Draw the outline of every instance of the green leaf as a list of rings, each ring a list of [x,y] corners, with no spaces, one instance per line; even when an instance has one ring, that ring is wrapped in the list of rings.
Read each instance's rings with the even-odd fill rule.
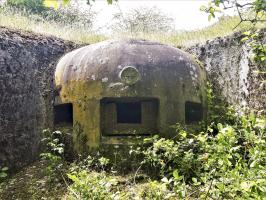
[[[58,1],[50,0],[44,0],[43,4],[44,4],[45,7],[52,8],[56,10],[59,8],[59,2]]]
[[[241,189],[247,191],[249,191],[253,184],[251,182],[247,181],[243,182],[241,184]]]
[[[255,167],[256,163],[257,165],[257,160],[253,161],[250,165],[251,168]]]
[[[7,175],[6,173],[0,173],[0,178],[4,178],[8,176]]]
[[[254,38],[258,36],[258,34],[256,33],[253,34],[249,37]]]
[[[173,176],[176,181],[179,181],[183,179],[183,176],[179,176],[178,170],[174,170],[173,172]]]
[[[216,186],[219,190],[224,191],[225,187],[226,186],[222,183],[217,183]]]
[[[187,135],[186,131],[181,131],[179,134],[184,138],[188,137],[187,136]]]
[[[219,6],[220,2],[219,0],[215,0],[214,2],[216,6]]]
[[[63,0],[63,6],[65,6],[69,4],[70,2],[70,0]]]
[[[179,176],[178,171],[176,170],[173,171],[173,176],[174,178],[178,178]]]
[[[249,40],[249,37],[245,37],[241,39],[241,42],[245,42],[245,41]]]
[[[247,32],[243,32],[243,35],[249,36],[251,32],[249,31],[245,31]]]
[[[9,170],[8,169],[8,167],[4,167],[0,170],[5,171]]]
[[[79,180],[77,176],[72,174],[67,174],[68,178],[74,182],[77,182]]]

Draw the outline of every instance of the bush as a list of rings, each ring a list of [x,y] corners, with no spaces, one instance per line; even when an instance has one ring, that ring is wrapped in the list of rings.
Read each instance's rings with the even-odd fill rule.
[[[51,182],[57,175],[61,175],[60,173],[65,163],[63,158],[64,152],[64,145],[59,139],[62,134],[60,131],[56,131],[52,132],[48,129],[47,129],[43,131],[44,138],[42,140],[42,144],[43,142],[45,148],[43,153],[40,154],[41,160],[45,161],[47,166],[46,167],[46,174]]]
[[[162,33],[169,32],[174,30],[173,19],[165,14],[159,9],[156,7],[150,8],[144,7],[140,7],[138,8],[132,9],[128,12],[124,14],[122,13],[118,13],[114,15],[114,22],[111,27],[114,32],[116,33],[122,32],[120,33],[128,32],[132,34],[145,33]]]
[[[7,0],[6,3],[6,5],[17,9],[20,10],[25,10],[32,13],[40,13],[48,9],[43,5],[43,0]]]
[[[45,7],[42,0],[8,0],[1,9],[1,12],[8,14],[19,15],[24,16],[28,18],[33,21],[46,23],[45,22],[55,23],[59,26],[67,26],[70,28],[74,27],[75,28],[85,28],[89,31],[92,31],[93,25],[95,19],[96,13],[90,10],[82,11],[76,7],[70,5],[56,9]]]
[[[144,187],[139,196],[140,196],[140,199],[154,200],[171,199],[177,199],[177,195],[169,190],[167,186],[167,184],[158,182],[159,181],[152,181],[145,185]]]
[[[68,173],[68,177],[73,183],[70,187],[69,192],[70,190],[69,198],[71,199],[75,199],[80,200],[78,199],[89,200],[93,199],[96,200],[104,200],[115,199],[115,195],[116,196],[120,195],[116,187],[117,183],[117,181],[115,178],[108,176],[104,173],[99,174],[83,170],[78,172],[73,172],[69,174]]]
[[[127,186],[119,186],[117,179],[106,172],[103,166],[110,165],[109,161],[101,157],[95,158],[90,156],[82,162],[67,175],[73,182],[69,192],[74,199],[139,199],[182,199],[186,198],[205,199],[262,199],[266,194],[266,135],[266,118],[263,116],[257,116],[253,114],[237,114],[230,108],[226,114],[231,119],[221,123],[213,123],[205,130],[196,134],[189,133],[178,126],[178,135],[173,139],[168,139],[156,137],[148,138],[143,142],[150,144],[148,147],[144,145],[131,152],[141,155],[143,159],[141,163],[142,169],[145,169],[148,174],[152,174],[155,179],[143,185],[142,190],[134,190],[133,184],[129,186],[133,189],[128,191],[124,189]],[[89,168],[94,166],[102,169],[99,173],[91,172]]]
[[[96,13],[91,11],[85,10],[87,11],[82,11],[79,9],[75,7],[69,6],[55,10],[53,9],[46,10],[48,11],[42,13],[41,15],[45,20],[50,21],[56,22],[65,26],[68,25],[68,26],[77,27],[84,27],[88,29],[89,30],[87,31],[92,30],[94,23],[96,15]]]
[[[174,140],[160,138],[152,138],[152,146],[137,152],[144,155],[143,164],[149,165],[149,171],[160,171],[160,178],[165,177],[174,180],[169,182],[169,186],[174,192],[177,185],[181,185],[185,182],[187,190],[199,191],[193,194],[198,198],[204,198],[208,196],[215,199],[233,199],[237,198],[242,199],[246,199],[250,198],[259,199],[263,197],[266,193],[266,171],[265,167],[266,163],[266,118],[251,114],[235,117],[234,124],[229,125],[220,123],[216,124],[218,133],[213,134],[212,126],[205,132],[193,135],[184,131],[180,132],[178,137]]]
[[[92,154],[87,156],[86,158],[82,159],[79,160],[73,163],[72,164],[70,170],[70,171],[83,170],[88,170],[93,169],[100,172],[106,172],[111,170],[112,168],[112,164],[109,159],[102,156],[101,155],[98,151],[96,154]]]

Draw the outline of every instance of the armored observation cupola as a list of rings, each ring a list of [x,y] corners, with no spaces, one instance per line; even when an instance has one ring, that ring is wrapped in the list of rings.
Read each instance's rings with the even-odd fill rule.
[[[56,68],[55,77],[55,83],[58,90],[58,95],[56,99],[55,112],[55,123],[66,122],[64,123],[73,126],[73,135],[75,144],[90,147],[94,147],[105,142],[113,142],[118,141],[120,137],[126,138],[156,134],[166,137],[172,137],[173,132],[169,126],[179,123],[189,126],[193,126],[205,118],[205,109],[206,99],[205,88],[206,80],[205,71],[192,56],[176,48],[155,42],[143,40],[127,39],[129,40],[110,40],[86,46],[73,51],[67,54],[61,58]]]

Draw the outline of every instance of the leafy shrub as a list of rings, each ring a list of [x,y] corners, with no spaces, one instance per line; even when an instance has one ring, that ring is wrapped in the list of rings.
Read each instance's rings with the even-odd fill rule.
[[[116,186],[118,181],[114,178],[109,176],[106,176],[106,174],[102,172],[101,174],[89,172],[84,170],[77,172],[73,172],[69,174],[67,174],[69,179],[73,181],[73,183],[70,187],[69,192],[70,190],[69,198],[72,199],[81,199],[88,200],[92,199],[97,200],[103,200],[114,199],[116,198],[114,197],[119,195],[119,193]]]
[[[158,138],[158,135],[151,138],[146,138],[143,145],[131,151],[131,153],[135,153],[142,158],[141,166],[147,173],[152,175],[158,181],[152,181],[145,185],[142,191],[134,195],[128,191],[121,192],[117,188],[107,191],[102,189],[100,182],[106,183],[107,178],[105,172],[103,177],[99,176],[93,177],[92,182],[97,180],[99,187],[94,191],[101,190],[94,194],[97,198],[104,194],[110,199],[114,198],[119,199],[130,199],[134,198],[145,199],[182,199],[186,198],[205,199],[262,199],[266,194],[266,117],[242,111],[242,112],[237,111],[231,107],[227,108],[220,104],[215,104],[213,95],[210,89],[208,94],[210,108],[209,113],[208,126],[203,128],[200,132],[192,134],[184,129],[179,125],[175,126],[177,134],[173,139]],[[74,185],[81,181],[77,187],[73,188],[73,192],[87,196],[91,189],[86,186],[87,182],[90,178],[87,171],[89,168],[83,167],[82,176],[76,175],[76,179],[68,177],[74,181]],[[83,166],[99,166],[102,164],[111,164],[103,159],[89,157],[83,161]],[[73,172],[79,174],[79,168]],[[223,116],[215,112],[223,112]]]
[[[9,0],[2,6],[0,11],[7,14],[20,15],[28,18],[32,21],[40,22],[44,23],[46,22],[55,23],[59,26],[66,26],[70,28],[86,28],[87,31],[92,30],[95,19],[96,13],[90,10],[83,11],[74,6],[69,5],[65,7],[61,7],[58,9],[49,8],[44,6],[43,0]]]
[[[64,144],[60,142],[59,137],[63,134],[59,131],[56,131],[52,132],[48,129],[47,129],[43,131],[44,137],[42,140],[45,146],[44,153],[41,153],[40,155],[41,159],[47,163],[46,172],[50,179],[50,180],[54,179],[52,178],[58,174],[56,172],[60,171],[62,169],[64,162],[63,158],[64,148]]]
[[[75,172],[73,171],[88,170],[94,169],[96,171],[105,172],[110,171],[111,168],[112,170],[112,164],[109,159],[104,157],[99,153],[95,154],[92,154],[82,159],[80,159],[75,162],[71,164],[70,171]]]
[[[266,162],[266,117],[256,117],[252,114],[235,117],[234,124],[229,125],[219,123],[215,125],[219,131],[213,135],[213,130],[210,126],[207,131],[194,135],[182,131],[175,140],[160,138],[152,138],[152,145],[146,149],[139,151],[144,157],[143,164],[148,164],[151,170],[160,171],[160,176],[174,181],[169,181],[169,186],[174,191],[181,192],[180,187],[185,182],[187,190],[194,190],[199,191],[193,194],[200,198],[204,198],[209,195],[212,198],[233,199],[237,198],[242,199],[254,198],[257,199],[266,194],[266,170],[265,166]],[[177,191],[175,186],[179,186]]]
[[[210,195],[214,198],[232,199],[237,198],[260,198],[266,191],[266,175],[265,177],[266,171],[265,167],[266,161],[266,155],[265,146],[266,148],[265,138],[266,126],[265,128],[266,118],[257,118],[253,115],[239,117],[238,123],[233,126],[218,124],[219,133],[215,136],[203,135],[197,136],[200,143],[200,153],[198,157],[202,164],[201,170],[197,178],[201,181],[203,185],[209,185],[205,190],[205,193],[209,191]]]
[[[255,72],[259,75],[259,78],[262,82],[264,85],[266,82],[266,46],[265,42],[261,42],[265,36],[265,33],[263,32],[260,33],[259,31],[253,32],[255,31],[247,31],[243,33],[243,37],[244,36],[241,40],[241,42],[247,42],[247,44],[252,50],[253,55],[252,56],[253,60],[257,66],[258,68],[259,69]]]
[[[42,13],[43,18],[48,21],[53,21],[63,25],[68,25],[74,27],[85,27],[89,30],[92,30],[96,15],[96,13],[90,10],[82,11],[79,9],[75,7],[68,6],[68,7],[61,8],[56,10],[50,9],[45,12]]]
[[[20,10],[24,10],[33,13],[39,13],[45,11],[47,8],[44,6],[43,1],[43,0],[7,0],[6,3],[6,5],[17,9]]]
[[[144,187],[139,196],[140,196],[140,199],[154,200],[171,199],[176,199],[177,197],[177,195],[169,190],[166,183],[162,182],[163,183],[156,181],[152,181],[145,185]]]
[[[183,175],[187,178],[189,178],[194,175],[197,168],[198,162],[195,158],[195,152],[197,149],[197,144],[193,138],[180,138],[180,140],[174,140],[162,138],[154,137],[145,141],[146,142],[152,142],[151,146],[145,149],[140,149],[136,152],[143,155],[144,159],[142,162],[143,165],[149,165],[145,167],[150,170],[148,173],[152,172],[152,175],[158,175],[158,171],[161,178],[165,176],[169,177],[177,167]]]
[[[124,13],[116,13],[113,18],[114,22],[111,26],[111,28],[114,32],[115,33],[122,33],[127,32],[132,34],[145,33],[161,33],[170,32],[174,30],[173,19],[162,12],[159,8],[155,7],[151,8],[145,7],[140,7],[133,9],[129,10],[129,12],[122,14]]]
[[[197,134],[191,134],[177,126],[178,134],[174,139],[169,139],[154,137],[145,139],[145,143],[151,144],[148,146],[144,145],[132,151],[143,156],[141,164],[146,171],[157,179],[144,184],[140,191],[122,189],[118,180],[105,171],[106,166],[110,165],[109,160],[100,156],[89,156],[73,166],[68,174],[68,178],[74,183],[70,186],[69,192],[72,199],[186,199],[194,198],[197,199],[263,199],[266,193],[266,171],[265,167],[266,163],[266,118],[262,116],[256,116],[253,114],[237,114],[230,108],[226,114],[231,119],[222,123],[213,123],[205,130]],[[99,173],[91,172],[91,168],[101,169]]]

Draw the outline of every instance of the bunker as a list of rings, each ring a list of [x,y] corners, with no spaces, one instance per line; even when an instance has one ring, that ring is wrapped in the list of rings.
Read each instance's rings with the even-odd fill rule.
[[[176,48],[166,45],[150,41],[129,39],[127,40],[110,40],[87,46],[80,48],[69,53],[61,58],[56,68],[55,77],[55,83],[58,94],[55,98],[55,103],[54,107],[55,113],[55,124],[73,128],[73,135],[75,147],[78,151],[83,149],[96,147],[102,144],[108,143],[115,144],[120,142],[122,137],[124,141],[137,136],[146,136],[154,134],[158,134],[164,137],[173,137],[174,133],[171,126],[177,123],[183,124],[189,127],[194,127],[201,121],[205,119],[206,103],[206,96],[205,91],[206,77],[204,69],[199,64],[192,56]]]

